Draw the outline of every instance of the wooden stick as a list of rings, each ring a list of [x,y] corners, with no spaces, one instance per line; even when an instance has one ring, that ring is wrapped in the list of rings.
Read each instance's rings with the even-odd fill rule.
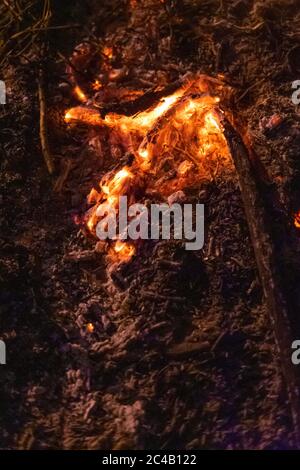
[[[49,145],[47,125],[47,110],[45,93],[44,84],[44,75],[42,70],[39,71],[38,90],[40,109],[40,138],[42,151],[45,162],[49,173],[53,174],[55,170],[52,154],[51,154]]]
[[[300,377],[298,371],[291,361],[291,346],[294,339],[291,315],[289,313],[287,300],[284,294],[283,283],[278,268],[278,248],[275,244],[270,233],[271,222],[267,220],[273,215],[266,210],[265,195],[263,189],[258,183],[253,163],[250,158],[249,153],[241,137],[224,115],[220,112],[219,117],[224,129],[224,135],[228,143],[238,176],[240,188],[257,265],[271,322],[273,327],[281,361],[283,375],[285,379],[295,433],[296,443],[300,441]]]
[[[127,103],[110,104],[106,105],[99,110],[103,119],[107,113],[114,113],[122,115],[131,116],[137,113],[147,110],[157,103],[160,99],[173,93],[180,88],[184,84],[184,80],[180,79],[168,85],[161,90],[151,90],[134,100]]]
[[[190,74],[186,74],[185,76],[169,84],[162,89],[157,90],[157,87],[156,87],[140,96],[134,100],[127,102],[105,104],[104,106],[89,105],[85,107],[82,105],[77,108],[86,109],[94,113],[95,117],[99,116],[99,121],[97,125],[103,124],[100,118],[104,119],[106,115],[112,113],[124,116],[134,116],[134,115],[144,111],[150,111],[154,106],[158,104],[161,99],[169,96],[179,89],[184,86],[186,89],[183,98],[188,100],[189,88],[191,91],[194,84],[195,86],[195,93],[190,92],[191,98],[193,94],[200,96],[200,93],[209,96],[214,96],[214,94],[210,88],[213,85],[220,85],[224,84],[220,80],[202,75],[194,77]],[[163,122],[163,117],[159,122]],[[201,83],[203,87],[199,87]],[[90,122],[85,122],[90,125]],[[61,57],[64,57],[60,54]]]

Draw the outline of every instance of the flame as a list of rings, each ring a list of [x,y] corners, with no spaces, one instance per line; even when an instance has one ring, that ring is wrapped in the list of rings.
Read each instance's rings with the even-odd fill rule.
[[[103,125],[103,119],[102,119],[98,110],[94,110],[90,108],[86,108],[82,106],[79,106],[71,108],[65,113],[65,120],[67,123],[74,122],[80,122],[89,125],[96,125],[100,126]]]
[[[88,204],[95,204],[92,209],[92,211],[88,214],[87,227],[91,233],[94,233],[95,228],[99,219],[98,215],[102,209],[109,211],[110,208],[117,208],[119,199],[118,197],[124,193],[126,193],[128,186],[129,181],[133,178],[133,174],[125,167],[117,172],[112,178],[107,181],[100,181],[99,185],[102,191],[102,194],[93,187],[87,198]]]
[[[216,117],[213,114],[213,112],[210,112],[205,115],[205,122],[207,129],[208,132],[214,132],[222,130],[220,128],[219,122],[218,122]]]
[[[126,186],[126,184],[129,180],[133,178],[133,176],[131,172],[125,167],[116,173],[112,179],[106,184],[101,184],[101,188],[103,192],[104,193],[110,196],[113,196],[120,195]]]
[[[114,253],[117,255],[118,259],[124,261],[128,261],[134,256],[135,252],[135,248],[132,244],[128,243],[118,240],[115,244],[113,248]]]
[[[102,88],[103,85],[101,83],[97,78],[92,85],[93,90],[97,91]]]
[[[193,164],[190,161],[184,160],[179,166],[177,170],[177,172],[180,176],[184,176],[193,168]]]
[[[74,94],[78,100],[82,102],[82,103],[86,103],[88,99],[87,98],[85,94],[77,84],[74,89]]]
[[[157,106],[155,107],[153,111],[141,113],[137,115],[136,120],[137,125],[149,129],[157,119],[165,113],[171,106],[175,104],[178,99],[183,95],[183,89],[181,92],[177,92],[172,95],[161,100]]]
[[[113,55],[113,48],[108,46],[104,46],[102,51],[103,55],[105,55],[108,59],[112,59]]]
[[[141,160],[141,168],[145,170],[145,168],[146,170],[150,161],[150,151],[146,148],[142,148],[138,150],[138,156]]]
[[[95,328],[93,324],[94,323],[88,323],[86,326],[86,328],[88,333],[93,333]]]
[[[87,200],[89,204],[95,203],[99,201],[100,197],[101,197],[98,191],[94,188],[93,187],[89,194]]]
[[[148,159],[149,157],[149,151],[146,149],[143,149],[139,150],[139,156],[144,159]]]
[[[72,109],[68,110],[65,114],[65,120],[67,123],[71,121],[72,120],[74,115],[72,111]]]
[[[180,97],[185,92],[182,90],[172,95],[161,100],[153,110],[140,113],[132,117],[118,115],[114,113],[107,114],[103,120],[98,111],[80,106],[75,107],[68,110],[65,115],[65,120],[69,122],[73,120],[86,124],[113,127],[118,127],[123,132],[128,133],[135,131],[147,130],[151,128],[156,120],[166,112]]]
[[[92,234],[93,232],[98,220],[96,216],[96,211],[93,211],[92,215],[89,218],[87,222],[87,227]]]

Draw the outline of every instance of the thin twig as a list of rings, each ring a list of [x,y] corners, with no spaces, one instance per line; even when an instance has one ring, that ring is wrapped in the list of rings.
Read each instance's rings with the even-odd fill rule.
[[[45,93],[44,84],[44,75],[42,70],[40,69],[39,73],[38,88],[39,99],[40,109],[40,138],[42,151],[44,159],[46,163],[47,168],[50,174],[53,174],[55,169],[54,165],[53,158],[50,151],[48,138],[47,125],[47,110]]]

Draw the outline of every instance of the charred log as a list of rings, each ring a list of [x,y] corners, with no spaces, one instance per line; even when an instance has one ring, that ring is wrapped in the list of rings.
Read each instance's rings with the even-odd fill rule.
[[[278,271],[278,254],[275,249],[275,243],[270,231],[271,226],[268,213],[264,202],[265,198],[262,189],[259,184],[254,165],[250,158],[248,150],[239,134],[224,115],[220,114],[220,118],[223,125],[225,136],[237,171],[241,193],[257,265],[270,318],[274,329],[275,337],[279,351],[283,372],[290,401],[292,417],[295,430],[295,436],[298,441],[300,434],[300,403],[299,399],[300,387],[300,377],[291,360],[291,346],[294,338],[293,333],[292,319],[289,313],[289,305],[285,294],[281,277]]]

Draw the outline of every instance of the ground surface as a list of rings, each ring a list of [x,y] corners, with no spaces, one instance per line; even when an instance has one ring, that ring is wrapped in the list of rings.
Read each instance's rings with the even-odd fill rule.
[[[51,145],[56,158],[58,176],[49,177],[39,149],[36,72],[32,64],[20,59],[5,67],[4,77],[9,86],[9,104],[1,109],[1,258],[0,262],[1,302],[0,329],[8,351],[8,364],[0,370],[1,448],[38,449],[58,448],[69,449],[181,448],[274,449],[298,447],[293,438],[287,399],[271,325],[262,296],[236,176],[220,174],[199,189],[198,200],[206,204],[207,237],[204,250],[196,254],[186,252],[172,242],[144,246],[132,264],[113,282],[106,279],[102,255],[95,250],[95,240],[85,236],[74,223],[74,215],[81,210],[93,179],[102,175],[111,163],[99,162],[93,153],[85,150],[81,135],[68,134],[60,117],[73,100],[58,86],[62,81],[63,65],[52,64],[49,57],[52,132]],[[298,109],[291,104],[291,82],[298,78],[297,64],[291,51],[297,44],[296,30],[300,20],[296,1],[287,1],[284,9],[276,2],[237,2],[191,1],[162,3],[154,0],[128,6],[126,2],[86,2],[86,8],[73,10],[71,19],[84,24],[85,31],[60,32],[51,45],[54,51],[66,40],[62,52],[68,56],[89,30],[99,37],[111,39],[115,35],[139,51],[135,79],[156,83],[172,74],[173,80],[189,70],[215,75],[221,72],[235,88],[235,111],[246,123],[255,148],[280,192],[288,215],[297,204],[297,144],[299,137]],[[55,181],[63,169],[67,158],[73,166],[61,191],[53,191]],[[286,120],[269,134],[263,127],[262,119],[271,117],[275,112]],[[129,24],[133,7],[141,17],[135,25]],[[90,334],[85,327],[92,321],[96,329]]]

